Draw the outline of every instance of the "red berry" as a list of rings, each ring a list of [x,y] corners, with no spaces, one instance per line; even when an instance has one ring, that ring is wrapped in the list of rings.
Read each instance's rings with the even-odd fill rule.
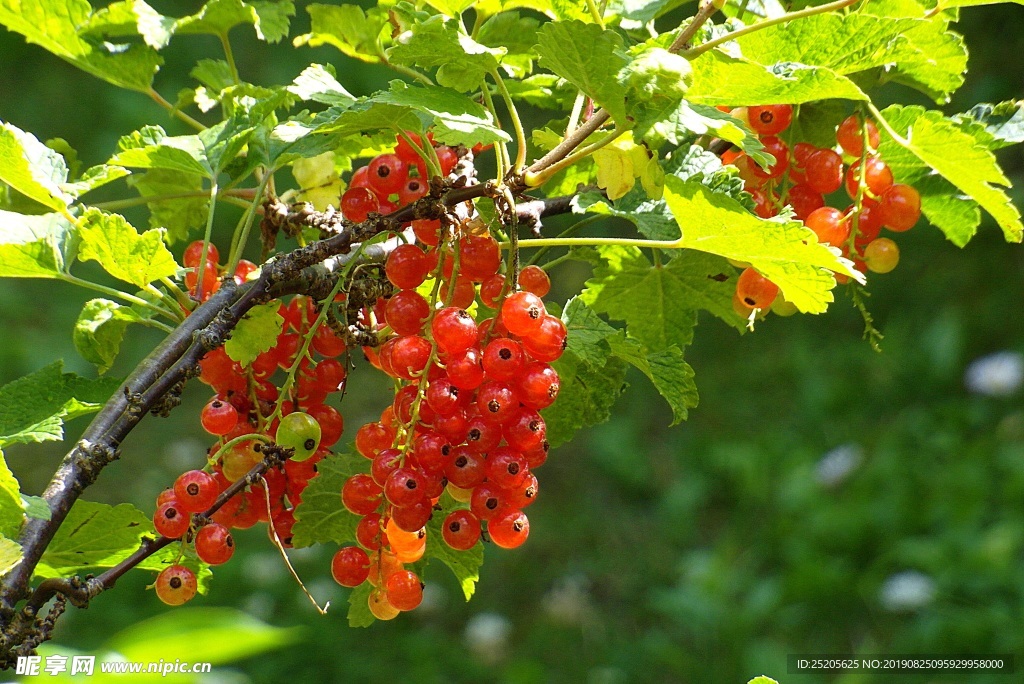
[[[524,408],[517,410],[508,422],[503,426],[503,434],[508,445],[514,449],[524,452],[537,447],[544,441],[546,434],[546,425],[542,417],[535,410]]]
[[[380,212],[380,203],[376,194],[368,187],[352,186],[341,195],[340,207],[345,218],[357,223],[365,221],[370,213]]]
[[[425,280],[429,270],[429,261],[421,248],[413,244],[404,244],[399,246],[388,256],[385,267],[387,277],[398,289],[415,289]]]
[[[347,349],[347,345],[345,341],[337,336],[329,326],[325,325],[320,325],[314,333],[312,341],[312,348],[319,354],[327,358],[339,356]]]
[[[536,265],[528,265],[521,270],[519,276],[519,285],[521,289],[542,298],[546,296],[550,291],[551,283],[549,276],[542,268]]]
[[[385,589],[388,602],[398,610],[407,611],[415,609],[422,601],[423,586],[419,578],[414,572],[406,570],[400,570],[385,578]]]
[[[192,599],[197,591],[197,583],[195,575],[192,570],[181,565],[173,565],[166,568],[159,573],[155,582],[155,590],[158,597],[163,603],[173,606],[181,605]]]
[[[766,169],[762,169],[759,165],[753,163],[750,167],[751,172],[757,177],[762,179],[773,178],[779,178],[784,174],[789,165],[789,153],[788,146],[780,139],[774,136],[762,137],[761,141],[764,146],[765,150],[775,158],[775,163],[770,166]]]
[[[387,480],[391,473],[402,465],[402,452],[394,448],[387,448],[382,450],[373,460],[371,467],[371,476],[375,483],[382,487],[386,484]]]
[[[454,282],[454,287],[453,289],[450,281],[443,282],[440,291],[441,299],[449,305],[458,308],[467,309],[475,302],[476,290],[472,281],[466,277],[459,276]]]
[[[467,448],[477,453],[485,453],[498,446],[502,437],[501,427],[499,423],[485,419],[480,416],[475,416],[469,420],[465,434],[463,435]]]
[[[417,376],[426,368],[432,349],[430,342],[419,336],[407,336],[396,339],[391,352],[391,363],[396,376],[410,381]]]
[[[193,268],[198,265],[202,257],[202,252],[204,241],[198,240],[189,244],[183,254],[183,265],[187,268]],[[210,243],[207,248],[206,261],[216,265],[219,261],[219,252],[217,248],[214,244]]]
[[[475,281],[479,282],[493,275],[498,271],[501,262],[499,245],[495,239],[489,235],[479,236],[470,235],[459,241],[459,266],[461,274]]]
[[[755,308],[764,309],[770,306],[777,296],[779,289],[776,285],[753,269],[748,267],[741,274],[737,282],[737,296],[745,306],[751,309]]]
[[[440,221],[428,219],[419,219],[412,222],[413,230],[418,240],[424,244],[430,246],[437,246],[439,242]]]
[[[487,480],[502,489],[515,489],[525,480],[528,474],[528,466],[525,458],[519,453],[508,447],[499,447],[488,454],[485,471]]]
[[[457,154],[449,147],[445,146],[441,146],[435,149],[440,164],[442,176],[447,176],[451,173],[458,161]]]
[[[478,388],[476,403],[480,412],[480,417],[488,421],[500,423],[507,422],[514,414],[518,406],[519,402],[512,388],[504,382],[493,380],[487,380]]]
[[[470,504],[470,510],[481,520],[487,521],[496,516],[499,512],[506,508],[505,499],[501,490],[490,483],[485,482],[473,488]]]
[[[488,377],[498,380],[510,381],[516,376],[523,364],[524,358],[522,347],[518,342],[509,338],[496,338],[489,343],[484,351],[482,363],[484,372]]]
[[[373,159],[368,166],[368,177],[370,185],[384,198],[394,193],[399,193],[408,178],[408,164],[395,154],[382,154]]]
[[[390,298],[385,309],[385,317],[388,325],[400,336],[414,335],[422,332],[424,323],[430,314],[430,306],[424,297],[414,290],[401,290]]]
[[[396,434],[393,429],[378,423],[367,423],[358,429],[355,439],[355,445],[358,452],[366,458],[372,459],[382,450],[390,447]]]
[[[880,139],[879,133],[874,123],[870,121],[864,121],[862,127],[862,121],[859,115],[855,114],[845,119],[839,126],[836,135],[837,141],[846,153],[855,157],[862,157],[864,150],[863,126],[867,127],[869,145],[872,150],[877,149]]]
[[[372,189],[369,182],[369,169],[367,166],[363,166],[353,172],[352,176],[349,183],[349,188],[355,188],[360,187]]]
[[[224,402],[215,396],[201,411],[201,422],[205,430],[211,434],[217,436],[225,435],[237,426],[239,417],[237,411],[230,403]]]
[[[388,477],[384,487],[384,494],[388,501],[396,506],[410,506],[426,498],[423,489],[422,479],[416,471],[407,467],[401,467],[392,472]]]
[[[842,159],[838,153],[830,149],[821,149],[811,154],[804,164],[806,176],[806,184],[815,191],[822,194],[829,194],[836,191],[842,185],[844,169]]]
[[[179,505],[174,499],[159,505],[154,515],[154,526],[157,532],[163,536],[172,539],[176,539],[182,537],[188,529],[191,523],[190,515],[181,509]]]
[[[345,482],[341,495],[344,506],[353,513],[360,516],[375,512],[381,502],[382,488],[368,475],[360,473],[352,476]]]
[[[546,313],[541,299],[529,292],[518,292],[509,296],[504,300],[501,311],[502,321],[510,332],[520,337],[524,337],[532,334],[538,330]]]
[[[232,536],[226,527],[214,522],[205,525],[197,532],[195,540],[195,550],[200,560],[211,565],[219,565],[228,561],[234,553],[234,544]]]
[[[877,157],[868,157],[865,178],[868,193],[877,197],[893,184],[893,175],[887,164]],[[852,199],[856,199],[859,187],[861,162],[852,164],[846,176],[846,191]]]
[[[395,154],[409,165],[413,165],[422,161],[421,157],[414,147],[410,143],[406,141],[405,137],[398,135]],[[422,141],[421,136],[411,131],[405,130],[404,133],[416,146],[422,147]]]
[[[333,556],[331,566],[332,576],[339,585],[347,587],[354,587],[360,585],[367,579],[370,569],[370,561],[366,552],[356,546],[349,546],[341,549]]]
[[[821,193],[816,191],[806,184],[799,184],[791,187],[787,196],[787,202],[793,209],[795,216],[801,220],[806,221],[807,217],[815,210],[824,206],[825,202],[824,198]]]
[[[450,356],[446,362],[448,378],[452,385],[465,390],[473,390],[480,386],[484,378],[484,370],[482,364],[483,352],[477,347],[471,347],[463,352]]]
[[[483,280],[479,288],[480,299],[485,306],[495,309],[507,282],[507,278],[502,274],[497,273]]]
[[[857,227],[858,233],[855,244],[858,249],[862,249],[869,243],[878,237],[881,231],[882,227],[878,203],[872,200],[865,198],[862,202],[861,211],[857,220]],[[846,213],[851,215],[854,208],[852,206],[848,208]]]
[[[454,307],[447,307],[437,312],[432,321],[431,327],[434,339],[442,351],[450,354],[464,351],[473,345],[477,339],[478,330],[475,321],[465,310]]]
[[[187,513],[197,513],[205,511],[211,507],[219,494],[219,488],[214,477],[208,473],[198,470],[192,470],[184,473],[177,478],[174,484],[174,492],[182,510]]]
[[[451,512],[444,521],[442,527],[442,536],[445,542],[452,548],[456,550],[468,550],[476,544],[480,537],[481,527],[479,519],[469,510],[460,509]]]
[[[789,105],[748,106],[748,118],[751,129],[756,133],[762,136],[772,136],[784,131],[791,123],[794,109]]]
[[[902,232],[908,230],[914,226],[920,217],[921,209],[921,199],[919,194],[911,185],[897,184],[886,189],[879,199],[879,217],[884,226],[896,232]]]
[[[761,188],[751,188],[750,192],[755,205],[754,213],[760,217],[767,219],[778,214],[778,208],[775,203],[777,197],[774,192],[767,191]]]
[[[400,529],[407,532],[414,532],[424,527],[430,519],[432,515],[432,507],[429,498],[425,495],[424,497],[407,506],[393,506],[391,513],[393,523]]]
[[[371,513],[362,517],[356,528],[356,537],[358,542],[364,547],[372,551],[379,549],[383,543],[388,542],[386,537],[381,529],[381,516],[377,513]]]
[[[519,509],[506,509],[495,516],[488,523],[488,532],[493,542],[498,546],[504,548],[515,548],[523,544],[529,536],[529,522],[527,516]]]
[[[836,246],[840,246],[848,239],[851,228],[849,220],[843,217],[843,213],[837,209],[825,206],[814,211],[805,219],[805,224],[817,235],[819,243],[826,243]]]
[[[804,142],[799,142],[794,145],[792,151],[792,157],[795,167],[803,168],[810,156],[819,149],[810,143]]]
[[[564,323],[556,316],[545,314],[538,329],[534,334],[523,338],[523,349],[536,360],[551,362],[560,358],[566,347],[567,329]]]
[[[519,376],[517,391],[518,396],[521,402],[528,407],[538,410],[551,406],[559,391],[560,385],[557,372],[549,365],[543,362],[532,362],[524,366]]]
[[[465,489],[471,488],[482,483],[485,476],[485,469],[486,463],[483,456],[474,452],[466,447],[457,447],[453,450],[451,462],[445,466],[444,475],[450,483],[457,487]]]
[[[404,206],[426,195],[429,189],[426,182],[421,178],[408,178],[398,193],[398,202],[400,206]]]
[[[314,404],[306,408],[306,412],[320,425],[321,433],[319,448],[329,448],[337,443],[344,430],[344,422],[341,413],[333,407],[325,404]]]

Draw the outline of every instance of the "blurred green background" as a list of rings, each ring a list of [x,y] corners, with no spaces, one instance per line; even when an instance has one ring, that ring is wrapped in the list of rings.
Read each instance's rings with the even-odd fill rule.
[[[925,225],[898,237],[904,260],[893,274],[871,277],[869,307],[886,338],[878,355],[861,340],[862,322],[841,287],[828,315],[768,319],[742,338],[713,319],[703,319],[687,358],[696,370],[702,401],[687,423],[669,430],[670,413],[642,376],[635,375],[613,418],[555,452],[540,474],[542,496],[530,511],[532,535],[527,545],[512,553],[490,548],[474,601],[466,604],[445,568],[429,568],[427,597],[420,610],[364,631],[347,627],[345,594],[328,575],[333,547],[294,551],[293,561],[315,597],[335,604],[325,618],[315,614],[259,527],[237,535],[239,551],[192,607],[231,606],[272,625],[296,628],[276,651],[222,668],[202,681],[305,682],[742,682],[763,673],[785,682],[887,682],[888,676],[787,675],[787,653],[1014,653],[1024,673],[1024,396],[1012,383],[1013,355],[988,371],[974,392],[964,385],[968,364],[995,351],[1024,352],[1024,249],[1004,244],[994,226],[987,224],[964,251]],[[107,159],[119,135],[151,122],[186,133],[151,101],[99,82],[0,28],[0,117],[41,138],[64,137],[89,165]],[[61,284],[0,280],[0,384],[62,357],[70,370],[92,374],[71,346],[71,325],[89,294]],[[126,442],[124,459],[107,470],[87,496],[110,504],[126,500],[146,511],[178,473],[199,463],[207,442],[197,416],[209,393],[198,384],[187,389],[185,406],[166,420],[148,419]],[[971,50],[971,73],[946,112],[963,111],[976,102],[1019,98],[1024,92],[1024,6],[973,8],[959,24]],[[111,635],[143,619],[172,612],[143,588],[153,577],[132,572],[86,611],[68,610],[55,635],[58,648],[95,653]],[[309,61],[333,62],[352,93],[368,93],[392,76],[331,51],[260,45],[245,28],[233,32],[243,78],[258,83],[288,83]],[[187,71],[198,57],[220,57],[216,39],[183,37],[172,42],[156,87],[169,99],[189,83]],[[41,491],[63,452],[59,443],[10,448],[7,460],[29,494]],[[343,407],[349,434],[388,402],[386,382],[361,371]],[[149,331],[133,331],[113,374],[124,374],[158,338]],[[580,265],[556,270],[554,300],[575,294],[588,274]],[[901,682],[1020,682],[1020,675],[902,676]],[[1012,147],[1001,158],[1014,183],[1024,187],[1024,154]],[[152,2],[157,9],[179,17],[196,9],[200,2]],[[211,633],[227,641],[252,638],[241,630]],[[309,27],[301,1],[292,35]],[[220,212],[222,237],[238,215]],[[892,90],[886,97],[917,102],[906,90]],[[86,423],[70,425],[72,439]],[[116,183],[110,197],[126,192]]]

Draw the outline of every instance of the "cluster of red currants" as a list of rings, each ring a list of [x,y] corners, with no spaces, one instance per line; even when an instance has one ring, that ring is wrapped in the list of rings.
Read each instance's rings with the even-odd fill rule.
[[[398,382],[395,399],[378,420],[361,426],[354,439],[357,452],[371,461],[369,471],[349,477],[341,493],[343,505],[360,518],[356,532],[358,544],[340,549],[332,561],[332,575],[342,586],[353,587],[368,581],[373,586],[368,607],[378,619],[389,619],[420,604],[423,588],[418,576],[404,567],[425,554],[428,522],[434,514],[443,515],[440,541],[458,552],[472,549],[485,532],[497,547],[516,548],[528,538],[530,524],[523,510],[537,499],[538,485],[533,471],[547,460],[546,425],[538,411],[552,404],[559,391],[559,378],[549,363],[562,356],[567,330],[559,318],[546,313],[542,299],[551,287],[545,271],[529,265],[518,274],[518,290],[511,290],[511,279],[502,273],[499,245],[479,220],[470,219],[444,229],[439,221],[416,221],[413,227],[420,243],[401,245],[388,256],[385,273],[398,292],[364,312],[365,323],[389,335],[379,350],[365,349],[372,363]],[[480,297],[478,311],[493,310],[494,316],[478,321],[468,311]],[[444,511],[438,501],[446,490],[455,503]]]
[[[364,221],[371,212],[388,214],[426,195],[429,190],[425,163],[417,149],[424,150],[421,136],[411,132],[405,132],[405,137],[398,136],[395,152],[379,155],[353,173],[348,188],[341,196],[340,207],[344,216],[357,223]],[[432,147],[442,178],[449,175],[459,160],[454,148],[442,145],[434,145],[432,138],[428,133],[428,142]]]
[[[741,151],[729,150],[723,156],[723,162],[735,164],[755,202],[755,212],[764,219],[776,216],[786,206],[816,234],[819,242],[837,247],[863,272],[887,273],[895,268],[899,260],[899,249],[892,239],[879,236],[883,227],[895,232],[903,232],[913,227],[921,215],[921,199],[919,193],[909,185],[895,183],[891,168],[876,155],[880,137],[876,124],[855,114],[843,120],[836,130],[837,148],[818,148],[806,142],[797,142],[791,147],[779,137],[791,124],[794,112],[789,104],[745,107],[731,110],[732,114],[747,122],[776,162],[765,170]],[[739,278],[734,304],[740,313],[769,308],[778,296],[778,287],[748,267]],[[853,203],[841,210],[827,205],[826,198],[843,188]],[[838,276],[839,282],[845,282],[845,276]]]

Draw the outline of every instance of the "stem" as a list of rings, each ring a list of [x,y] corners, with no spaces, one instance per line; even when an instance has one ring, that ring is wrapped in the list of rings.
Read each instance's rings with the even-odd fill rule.
[[[576,232],[581,228],[585,226],[596,222],[608,217],[602,215],[593,215],[579,220],[567,228],[555,238],[565,238]],[[539,259],[549,251],[552,247],[543,247],[534,254],[529,263],[532,265],[538,263]],[[543,267],[545,268],[550,264],[562,260],[566,255],[550,262],[546,263]],[[520,244],[525,241],[520,240]]]
[[[166,109],[174,116],[191,127],[199,131],[205,130],[207,127],[180,110],[160,95],[156,90],[151,87],[147,93],[157,104]]]
[[[131,304],[139,306],[150,310],[158,315],[162,315],[172,320],[176,320],[174,314],[151,302],[141,298],[113,288],[79,278],[69,273],[65,273],[60,276],[60,280],[76,285],[99,292],[108,296],[118,298]]]
[[[603,17],[601,12],[597,6],[594,0],[586,0],[587,7],[590,12],[591,16],[598,25],[603,29],[605,28]]]
[[[257,188],[252,202],[248,204],[247,211],[243,219],[243,226],[240,232],[236,232],[233,237],[230,258],[225,271],[233,274],[239,262],[255,218],[256,212],[261,203],[267,185],[273,177],[273,173],[268,171]]]
[[[878,123],[897,143],[904,147],[910,147],[910,141],[899,134],[895,130],[884,117],[880,111],[869,101],[864,104]]]
[[[528,185],[535,187],[541,183],[531,184],[529,180],[531,174],[536,175],[545,171],[551,166],[561,160],[575,149],[594,132],[610,119],[610,114],[605,110],[599,110],[591,118],[576,129],[554,148],[540,159],[531,164],[524,172],[524,177]]]
[[[578,124],[586,98],[585,94],[581,90],[575,98],[565,133],[565,137],[570,136],[575,130]]]
[[[799,19],[844,8],[854,4],[858,0],[839,0],[828,4],[807,8],[764,20],[706,42],[694,48],[682,51],[683,56],[690,60],[709,50],[747,35],[778,24],[787,23]],[[672,43],[674,48],[676,43]]]
[[[699,7],[697,12],[689,23],[682,30],[670,46],[668,50],[675,53],[687,48],[688,44],[700,29],[710,18],[717,10],[713,2],[706,2]]]
[[[321,615],[325,615],[330,603],[329,601],[321,608],[319,604],[307,589],[291,563],[277,532],[273,521],[272,506],[269,492],[270,486],[262,476],[260,476],[268,515],[268,526],[273,536],[273,542],[280,552],[285,563],[291,574],[309,600]]]
[[[520,173],[525,166],[527,149],[527,140],[519,114],[510,94],[499,72],[496,69],[490,73],[494,79],[500,93],[505,102],[511,118],[516,137],[517,145],[517,152],[513,168],[513,173]],[[594,0],[587,0],[592,4]]]
[[[218,189],[217,181],[213,180],[210,191],[210,204],[199,264],[195,267],[196,271],[196,284],[195,301],[202,301],[203,297],[203,272],[206,266],[212,232]],[[228,272],[233,274],[233,270]]]
[[[506,143],[503,141],[495,145],[496,153],[497,168],[496,177],[500,179],[504,177],[510,165],[510,158]],[[496,126],[500,129],[500,122],[491,96],[485,80],[481,85],[482,94],[486,108],[491,114],[494,119]]]
[[[230,71],[233,80],[236,85],[240,84],[241,80],[227,32],[218,34]]]
[[[588,237],[580,238],[559,238],[536,238],[519,240],[519,248],[548,247],[601,246],[620,246],[644,248],[673,249],[682,249],[686,247],[682,238],[674,240],[651,240],[635,238]],[[508,247],[510,243],[501,243],[502,248]]]

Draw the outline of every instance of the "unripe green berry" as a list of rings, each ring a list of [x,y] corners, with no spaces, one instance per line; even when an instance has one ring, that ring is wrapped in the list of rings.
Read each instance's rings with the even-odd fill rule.
[[[305,412],[294,412],[282,418],[276,434],[275,442],[280,446],[294,449],[292,460],[299,461],[307,460],[317,451],[321,438],[321,429],[317,420]]]

